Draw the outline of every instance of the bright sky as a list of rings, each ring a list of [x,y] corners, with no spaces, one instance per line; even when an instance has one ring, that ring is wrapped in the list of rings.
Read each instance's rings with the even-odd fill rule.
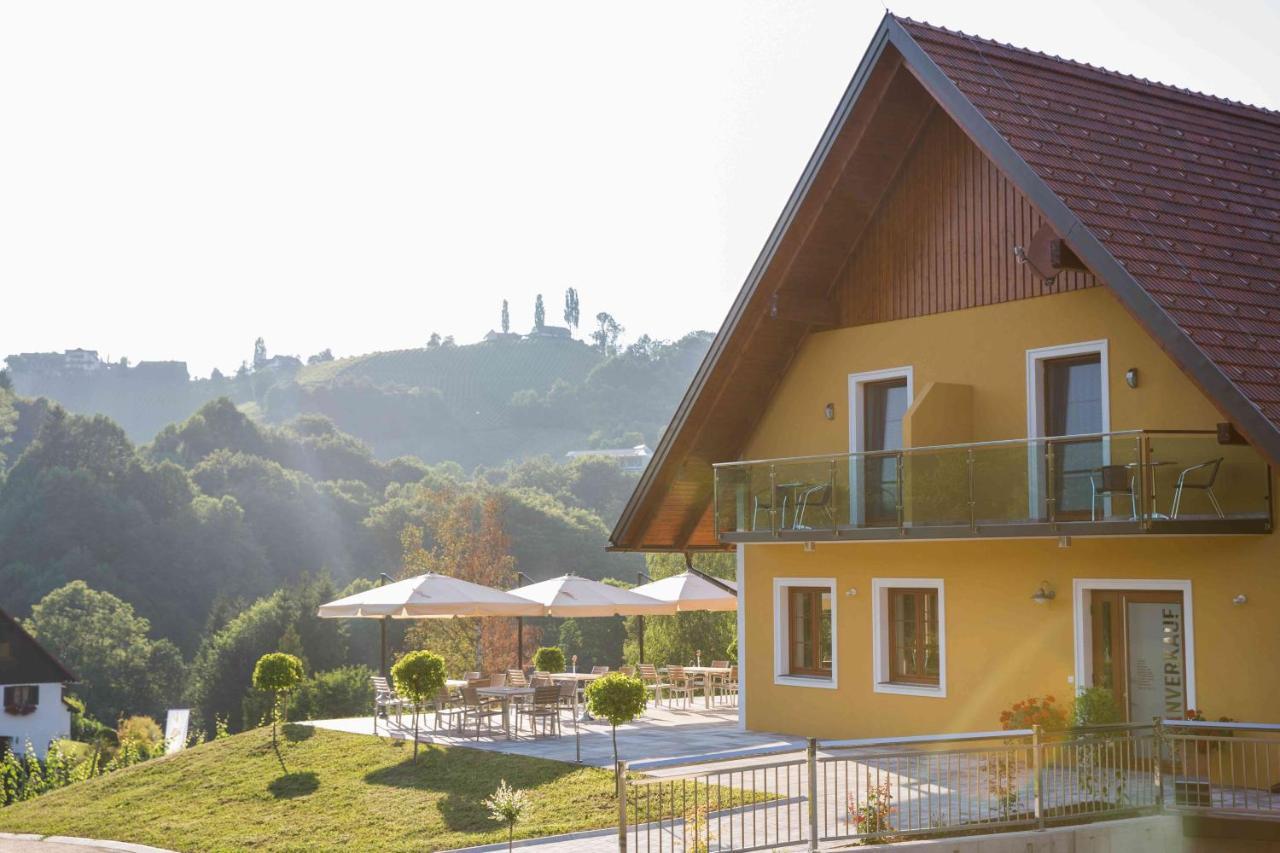
[[[719,325],[884,12],[878,0],[827,2],[330,2],[14,1],[0,9],[0,354],[85,346],[115,358],[187,360],[195,373],[235,368],[262,334],[271,351],[307,355],[329,346],[338,355],[422,345],[433,330],[470,342],[498,324],[501,300],[509,298],[514,329],[530,327],[535,293],[545,293],[549,322],[559,322],[565,287],[579,288],[584,328],[598,311],[610,311],[629,331],[668,338]],[[1280,109],[1280,2],[1081,0],[1067,4],[901,0],[896,13],[1245,101]]]

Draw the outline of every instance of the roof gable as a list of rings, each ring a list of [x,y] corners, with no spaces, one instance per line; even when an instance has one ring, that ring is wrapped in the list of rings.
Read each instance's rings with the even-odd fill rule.
[[[983,40],[886,15],[825,133],[612,535],[613,546],[627,551],[718,547],[709,533],[711,463],[731,457],[707,458],[707,448],[725,449],[735,431],[740,444],[813,323],[795,322],[782,333],[761,321],[788,294],[814,302],[802,317],[820,316],[829,293],[792,293],[831,280],[825,262],[833,224],[846,240],[864,227],[887,185],[876,181],[893,172],[886,141],[901,153],[938,104],[1016,186],[1192,379],[1266,455],[1280,461],[1280,115]],[[860,218],[840,208],[844,193],[866,202]],[[880,163],[860,150],[880,145]],[[757,405],[725,405],[746,398]],[[852,177],[861,155],[862,177]]]
[[[78,680],[65,666],[46,650],[12,617],[0,609],[0,684],[73,682]]]

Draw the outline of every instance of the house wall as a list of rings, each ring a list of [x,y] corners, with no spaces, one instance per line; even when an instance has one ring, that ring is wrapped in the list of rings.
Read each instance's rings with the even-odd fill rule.
[[[1280,634],[1274,619],[1280,604],[1279,548],[1273,535],[1073,538],[1065,549],[1054,539],[817,543],[810,553],[798,544],[755,544],[743,546],[746,721],[748,728],[822,737],[865,737],[998,728],[999,711],[1032,694],[1070,698],[1077,673],[1073,581],[1082,578],[1189,580],[1194,621],[1196,708],[1245,720],[1280,721],[1280,681],[1259,676],[1258,662],[1280,658]],[[921,403],[916,434],[928,444],[1019,438],[1027,435],[1026,350],[1081,341],[1107,340],[1111,429],[1210,429],[1223,417],[1104,288],[1090,289],[1015,302],[811,334],[768,407],[745,455],[751,459],[849,451],[848,374],[911,365],[915,400],[921,401],[932,382],[940,395],[935,404]],[[876,578],[939,578],[945,584],[946,697],[883,694],[873,689],[872,581]],[[776,577],[832,578],[836,584],[837,690],[774,684],[773,583]],[[1210,438],[1196,448],[1176,451],[1174,457],[1191,464],[1217,446]],[[1048,581],[1057,598],[1047,605],[1030,601],[1041,581]],[[1132,366],[1140,370],[1137,389],[1127,387],[1123,373]],[[1265,493],[1265,481],[1255,476],[1249,485],[1255,500]],[[826,402],[837,405],[834,421],[823,417]],[[951,424],[944,413],[949,405],[962,409]],[[1167,509],[1171,492],[1161,491],[1161,506]],[[1248,597],[1244,606],[1231,603],[1238,593]],[[1156,455],[1168,440],[1152,439]]]
[[[51,740],[70,737],[70,711],[62,701],[62,685],[58,683],[40,683],[39,688],[39,702],[34,712],[24,716],[15,716],[0,711],[0,738],[7,737],[16,752],[23,753],[29,740],[37,755],[43,759]]]

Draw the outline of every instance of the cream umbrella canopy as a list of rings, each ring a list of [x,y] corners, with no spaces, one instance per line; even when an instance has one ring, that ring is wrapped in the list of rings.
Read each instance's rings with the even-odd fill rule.
[[[321,605],[316,614],[322,618],[377,618],[382,620],[381,673],[386,675],[386,619],[417,619],[502,616],[506,617],[543,616],[543,608],[529,601],[489,587],[445,575],[431,572],[377,587]]]
[[[673,604],[656,600],[625,589],[574,575],[565,576],[520,587],[511,591],[512,595],[540,605],[545,609],[543,615],[558,617],[577,617],[645,615],[664,615],[676,612]]]
[[[688,571],[667,577],[633,588],[633,592],[673,604],[677,612],[716,611],[732,611],[738,608],[738,600],[736,588],[732,581],[711,578],[698,572]]]

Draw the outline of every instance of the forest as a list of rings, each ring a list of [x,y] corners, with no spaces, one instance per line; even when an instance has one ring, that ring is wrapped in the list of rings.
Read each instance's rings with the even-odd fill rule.
[[[320,715],[362,712],[371,668],[377,665],[377,625],[321,620],[314,616],[317,604],[372,585],[381,574],[398,577],[435,568],[496,585],[517,586],[517,570],[535,580],[571,573],[632,585],[642,570],[655,577],[684,570],[682,558],[606,553],[607,532],[634,487],[635,477],[607,458],[530,455],[466,467],[453,460],[426,463],[416,456],[379,457],[368,443],[342,430],[330,417],[304,410],[278,422],[252,417],[229,397],[217,397],[140,445],[107,415],[74,414],[47,398],[20,397],[0,372],[0,607],[16,616],[81,678],[72,690],[86,706],[85,717],[111,723],[134,714],[161,715],[166,707],[190,706],[204,728],[255,726],[267,709],[247,687],[253,661],[266,651],[289,651],[304,659],[309,677],[296,699],[300,713]],[[680,345],[643,344],[603,359],[577,387],[555,382],[547,393],[518,395],[524,408],[550,418],[557,405],[627,411],[621,399],[672,368],[664,362]],[[492,619],[481,634],[462,624],[394,625],[392,648],[431,647],[460,667],[510,665],[514,626]],[[528,625],[526,650],[541,642],[559,644],[585,664],[635,659],[638,625],[623,619],[547,620]],[[676,660],[729,649],[733,622],[721,613],[647,619],[645,641],[649,659]],[[704,570],[731,575],[732,562],[715,556],[698,559]]]

